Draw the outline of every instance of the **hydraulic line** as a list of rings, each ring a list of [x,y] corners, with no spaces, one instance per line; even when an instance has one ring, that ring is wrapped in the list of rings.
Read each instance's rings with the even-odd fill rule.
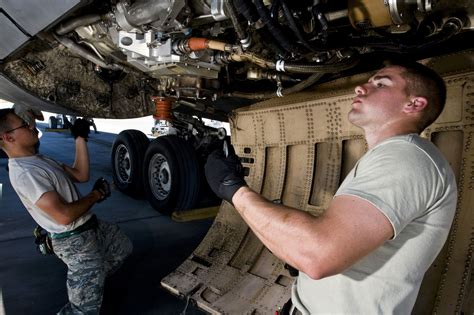
[[[256,24],[260,18],[258,13],[256,9],[251,0],[232,0],[235,7],[236,11],[243,15],[248,22],[252,24]],[[281,48],[279,44],[271,40],[267,42],[270,49],[277,54],[281,56],[285,56],[286,52],[283,48]],[[256,29],[261,38],[267,39],[274,38],[267,29],[269,28],[261,27]]]
[[[281,6],[281,0],[273,0],[272,3],[270,10],[271,17],[275,19],[278,19],[278,13]]]
[[[314,65],[308,64],[302,64],[290,63],[282,65],[285,71],[296,73],[300,73],[333,72],[338,72],[349,69],[353,67],[359,63],[359,59],[355,57],[351,57],[337,63],[331,64]]]
[[[53,34],[56,40],[74,53],[75,53],[81,56],[95,64],[103,68],[114,70],[124,70],[123,66],[116,64],[112,63],[110,64],[105,62],[85,48],[66,37]]]
[[[391,52],[404,53],[411,52],[415,50],[420,51],[431,47],[444,41],[448,40],[461,31],[466,22],[462,18],[454,17],[450,17],[443,25],[439,33],[428,36],[423,43],[423,39],[419,38],[414,42],[408,44],[400,41],[388,41],[384,39],[374,38],[364,39],[364,41],[359,41],[360,45],[365,45],[374,50],[384,49],[384,51]]]
[[[187,40],[186,41],[187,47],[188,47],[190,51],[196,51],[208,49],[221,51],[226,52],[230,51],[232,45],[222,42],[214,40],[210,40],[205,38],[198,38],[194,37]]]
[[[256,23],[259,19],[259,15],[251,1],[252,0],[234,0],[233,3],[237,11],[245,17],[249,22],[253,24]]]
[[[259,13],[262,23],[266,26],[270,33],[275,39],[278,44],[289,53],[292,54],[296,52],[296,47],[288,38],[280,28],[276,21],[271,18],[270,14],[264,4],[262,0],[254,0],[254,3],[258,13]]]
[[[325,73],[315,73],[309,77],[305,80],[289,88],[283,89],[278,92],[251,93],[239,92],[234,92],[227,94],[227,96],[258,100],[268,99],[276,96],[284,96],[301,91],[311,86],[317,82]]]
[[[313,52],[315,51],[309,44],[305,39],[302,34],[298,27],[294,18],[291,11],[285,1],[287,0],[280,0],[283,11],[286,19],[290,28],[295,35],[303,46],[310,51]]]
[[[98,22],[101,20],[101,16],[97,14],[92,14],[94,15],[88,15],[76,18],[66,22],[60,25],[59,26],[55,31],[58,35],[65,35],[69,33],[79,27],[82,26],[90,25]]]
[[[466,19],[461,18],[457,17],[449,17],[443,25],[439,33],[434,35],[430,36],[426,42],[417,45],[415,44],[411,45],[408,49],[425,49],[442,42],[448,40],[461,31],[466,23]]]
[[[317,1],[317,4],[313,6],[312,11],[314,18],[318,21],[320,26],[321,41],[324,45],[327,41],[328,37],[328,31],[329,27],[328,22],[325,16],[319,9],[320,5],[319,6],[319,1]]]
[[[286,63],[283,59],[276,62],[265,59],[253,53],[247,52],[242,53],[232,53],[228,55],[228,59],[237,62],[242,62],[247,61],[255,64],[262,68],[269,69],[273,69],[284,72],[301,73],[307,73],[307,74],[320,72],[324,73],[331,72],[339,72],[353,67],[360,61],[354,56],[347,58],[337,63],[327,64],[320,64],[314,65],[312,64]],[[186,40],[178,46],[183,47],[184,50],[189,52],[207,49],[229,52],[233,51],[232,45],[226,43],[204,38],[191,38]]]
[[[239,55],[235,54],[231,55],[231,59],[235,61],[248,61],[254,63],[263,68],[275,69],[278,71],[284,71],[294,73],[316,73],[320,72],[324,73],[331,72],[338,72],[349,69],[353,67],[357,64],[359,60],[354,56],[343,60],[337,63],[329,64],[319,64],[315,65],[311,64],[287,63],[282,60],[275,62],[264,59],[256,55],[248,53],[243,53]]]
[[[305,80],[289,88],[283,89],[280,84],[276,92],[266,92],[258,94],[256,93],[234,92],[227,94],[230,96],[245,98],[250,99],[256,99],[258,100],[271,98],[275,96],[275,95],[280,97],[301,91],[305,89],[319,81],[322,76],[327,73],[336,72],[335,69],[342,64],[349,66],[350,64],[343,61],[342,62],[320,65],[321,67],[325,67],[325,71],[322,70],[318,72],[314,73]],[[337,57],[333,57],[330,62],[334,61]],[[349,60],[357,58],[351,57]],[[350,66],[354,66],[357,62],[356,62]]]
[[[238,17],[234,7],[232,3],[232,1],[225,1],[225,8],[227,9],[227,13],[234,27],[234,29],[241,44],[244,50],[250,46],[250,38],[248,34],[247,34],[238,19]]]

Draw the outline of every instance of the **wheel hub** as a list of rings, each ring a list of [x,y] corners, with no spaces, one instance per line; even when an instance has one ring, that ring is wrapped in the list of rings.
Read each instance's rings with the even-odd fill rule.
[[[151,190],[154,196],[159,200],[163,200],[167,198],[170,193],[172,180],[170,169],[168,162],[165,156],[157,152],[150,161],[148,172],[149,172],[149,182]]]
[[[117,177],[121,184],[125,184],[130,183],[131,179],[131,163],[130,156],[129,152],[127,148],[124,144],[119,144],[116,149],[115,160],[115,173]]]

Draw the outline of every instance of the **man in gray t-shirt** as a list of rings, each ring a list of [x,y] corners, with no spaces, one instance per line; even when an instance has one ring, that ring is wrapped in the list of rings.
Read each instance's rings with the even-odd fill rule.
[[[93,205],[106,199],[110,194],[109,184],[103,179],[99,179],[90,193],[82,197],[73,182],[86,182],[89,178],[89,157],[87,145],[87,136],[89,129],[89,123],[83,120],[77,120],[71,131],[75,138],[76,155],[73,166],[61,164],[45,156],[36,153],[35,146],[38,141],[38,134],[36,128],[20,118],[12,109],[2,109],[0,113],[0,146],[9,156],[9,175],[11,183],[29,213],[38,224],[47,231],[51,239],[54,252],[68,267],[67,285],[69,302],[57,314],[99,314],[101,305],[105,278],[119,267],[132,250],[131,242],[116,225],[99,220],[89,211]]]
[[[351,110],[348,115],[350,122],[363,129],[369,150],[358,162],[341,185],[328,208],[321,216],[315,217],[303,211],[272,203],[250,189],[245,183],[238,158],[234,155],[224,156],[220,150],[210,155],[206,164],[206,178],[215,193],[232,204],[256,235],[273,254],[300,271],[292,289],[291,314],[345,313],[368,314],[409,314],[413,308],[424,274],[442,248],[447,238],[456,207],[457,191],[455,179],[449,164],[433,144],[417,135],[436,120],[443,109],[446,96],[446,88],[442,79],[433,71],[418,63],[390,64],[379,71],[364,84],[356,87]]]

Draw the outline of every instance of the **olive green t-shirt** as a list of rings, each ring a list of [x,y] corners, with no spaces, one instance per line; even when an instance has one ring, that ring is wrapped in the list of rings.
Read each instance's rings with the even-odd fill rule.
[[[353,195],[368,201],[378,208],[389,220],[393,227],[394,237],[390,240],[340,274],[314,281],[301,271],[293,287],[292,294],[293,304],[304,314],[410,314],[415,302],[424,274],[439,253],[445,242],[455,213],[457,197],[457,189],[454,175],[449,164],[433,144],[415,134],[389,138],[368,151],[358,162],[348,175],[335,195]]]

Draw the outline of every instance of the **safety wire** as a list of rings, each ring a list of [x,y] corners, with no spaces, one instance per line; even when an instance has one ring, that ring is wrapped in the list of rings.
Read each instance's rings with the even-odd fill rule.
[[[182,312],[181,311],[180,315],[186,315],[187,307],[188,309],[190,299],[190,295],[187,295],[186,299],[186,303],[184,308]]]

